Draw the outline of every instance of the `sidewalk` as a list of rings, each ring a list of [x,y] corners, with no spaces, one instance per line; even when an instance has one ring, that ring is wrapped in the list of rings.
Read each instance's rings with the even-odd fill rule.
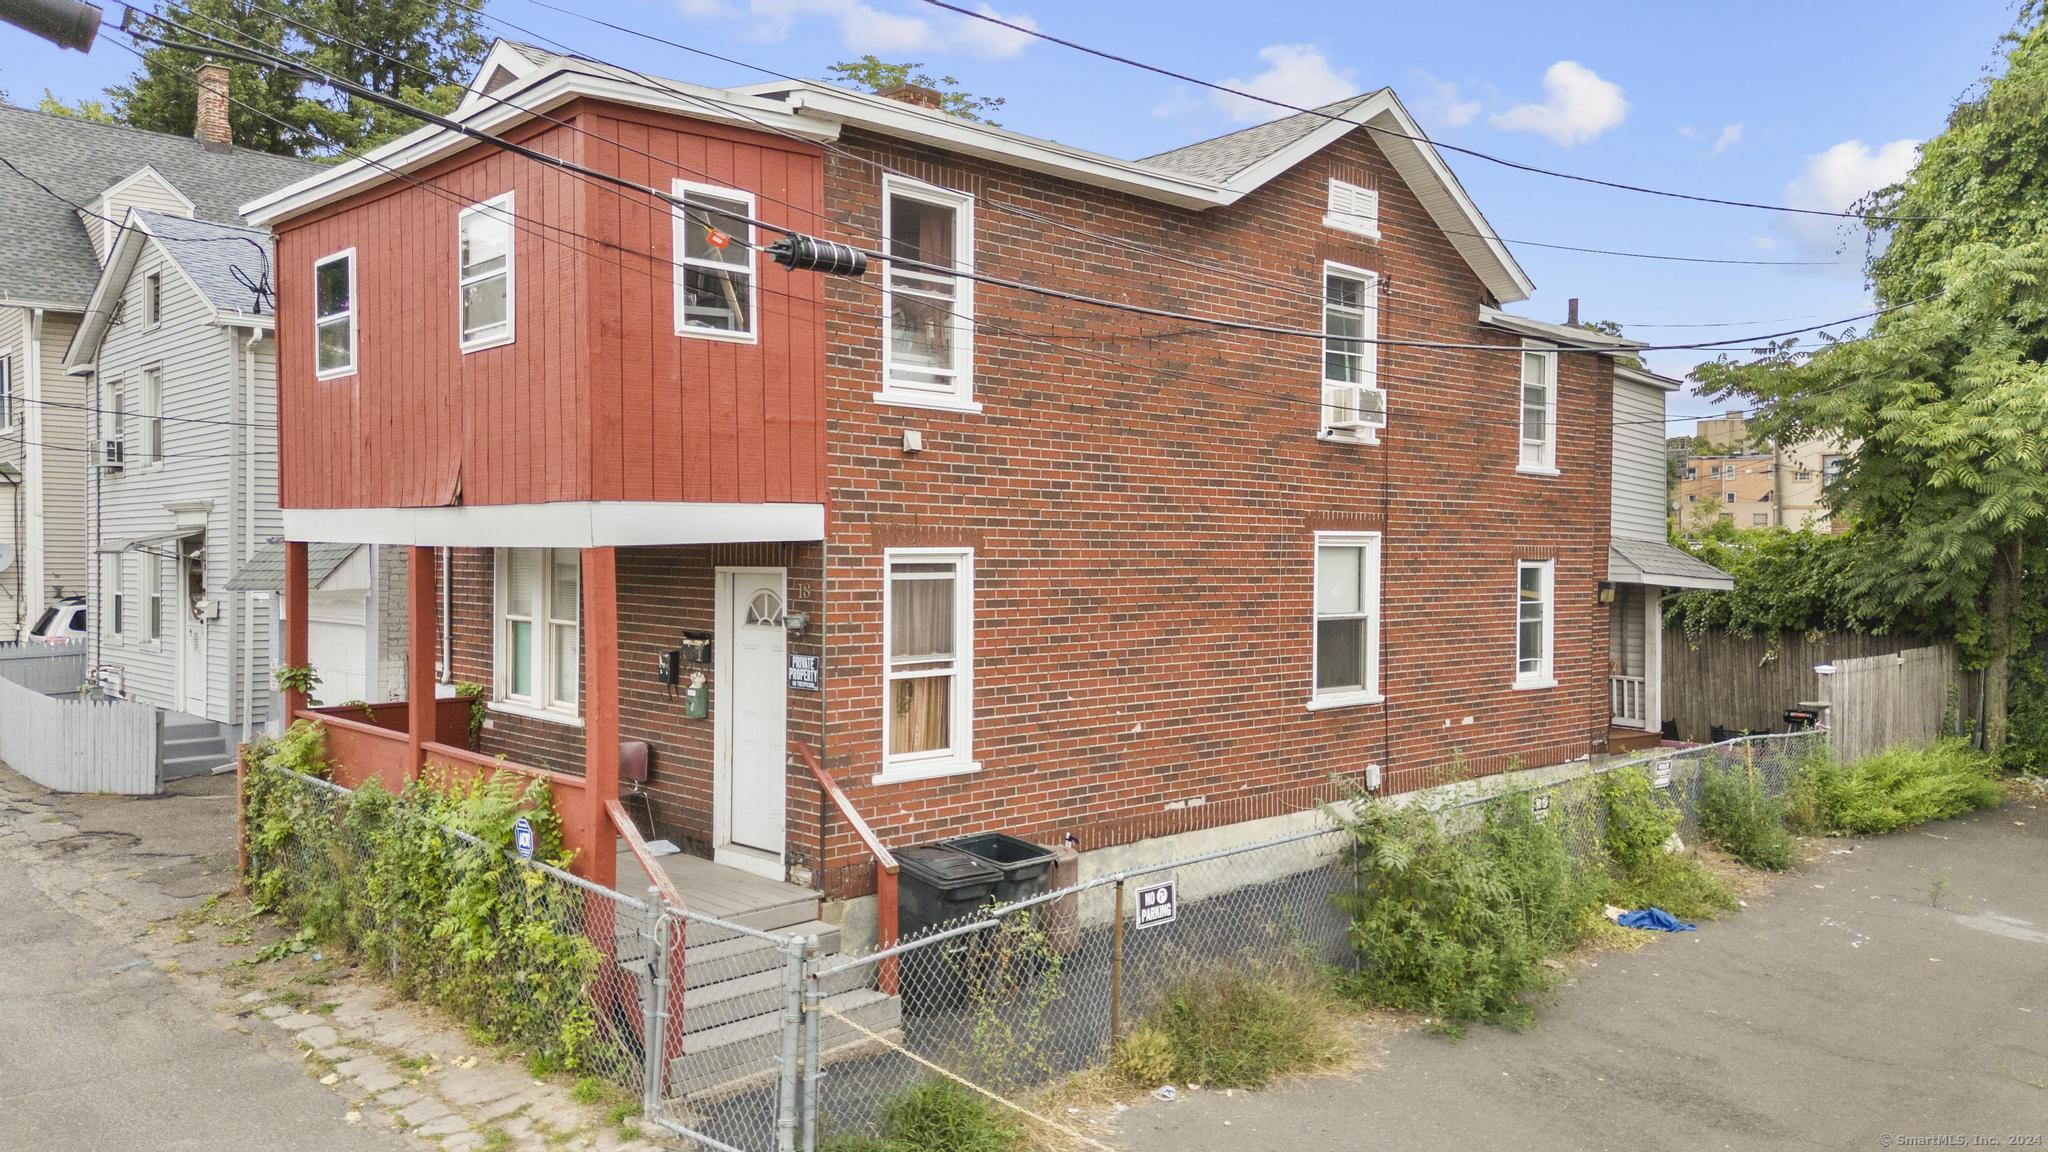
[[[497,1052],[470,1040],[452,1020],[398,998],[372,976],[291,937],[233,893],[234,781],[230,775],[178,781],[164,797],[142,798],[50,794],[0,764],[0,951],[9,957],[0,978],[0,1087],[0,1148],[262,1148],[346,1152],[433,1148],[449,1152],[648,1152],[661,1146],[637,1128],[638,1103],[606,1087],[535,1080],[514,1053]]]

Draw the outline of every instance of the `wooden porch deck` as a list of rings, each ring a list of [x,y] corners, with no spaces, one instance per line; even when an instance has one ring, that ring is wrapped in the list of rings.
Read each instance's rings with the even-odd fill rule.
[[[681,896],[686,910],[769,931],[815,920],[822,897],[820,892],[735,869],[685,852],[655,858],[657,863]],[[616,866],[620,889],[636,896],[645,886],[643,868],[621,842]]]
[[[1616,754],[1635,752],[1659,747],[1662,739],[1660,733],[1639,728],[1611,725],[1608,734],[1608,752]]]

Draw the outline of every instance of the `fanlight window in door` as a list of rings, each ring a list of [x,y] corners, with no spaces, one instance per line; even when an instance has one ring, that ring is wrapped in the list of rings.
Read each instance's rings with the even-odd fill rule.
[[[748,606],[745,618],[745,624],[751,626],[779,626],[783,625],[784,607],[781,597],[771,590],[763,589],[755,594]]]

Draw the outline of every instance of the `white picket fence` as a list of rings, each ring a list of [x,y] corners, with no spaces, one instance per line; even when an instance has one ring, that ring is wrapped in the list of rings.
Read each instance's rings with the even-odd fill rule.
[[[59,694],[78,691],[86,680],[86,644],[82,641],[57,645],[0,643],[0,677],[44,694]]]
[[[122,700],[89,700],[75,694],[59,696],[45,695],[0,674],[0,761],[42,786],[59,791],[149,795],[159,791],[158,745],[160,713],[146,705]]]

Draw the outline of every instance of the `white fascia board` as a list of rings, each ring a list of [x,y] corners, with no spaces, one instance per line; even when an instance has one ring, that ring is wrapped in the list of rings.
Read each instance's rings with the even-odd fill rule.
[[[1541,340],[1610,352],[1617,355],[1624,355],[1644,346],[1644,342],[1614,336],[1587,328],[1552,323],[1509,313],[1486,305],[1479,308],[1479,323],[1483,326],[1496,328]]]
[[[898,138],[1183,207],[1199,210],[1231,204],[1242,196],[1220,186],[1076,148],[962,120],[951,115],[895,100],[806,82],[801,85],[778,85],[769,91],[787,90],[789,108]]]
[[[534,504],[388,508],[283,509],[284,537],[288,541],[446,547],[629,547],[726,543],[819,541],[824,538],[825,513],[823,504],[755,504],[668,502],[559,502]]]
[[[778,104],[736,97],[719,90],[631,74],[632,80],[558,63],[483,99],[459,121],[470,129],[496,135],[575,99],[584,98],[647,109],[744,128],[792,133],[806,139],[826,141],[837,138],[837,128],[797,117]],[[394,175],[430,165],[465,149],[487,145],[462,132],[428,124],[359,158],[339,165],[241,206],[241,213],[252,226],[267,226],[398,177]]]
[[[496,39],[484,59],[473,72],[464,96],[452,114],[458,120],[498,93],[483,93],[479,86],[501,68],[518,78],[526,77],[541,66],[503,38]]]
[[[83,317],[66,351],[63,363],[67,374],[78,375],[97,358],[105,336],[110,329],[114,302],[125,287],[137,263],[148,232],[132,207],[87,303]]]
[[[1666,392],[1675,392],[1684,386],[1682,380],[1661,375],[1644,369],[1634,368],[1617,363],[1614,368],[1617,379],[1636,384],[1658,388]]]

